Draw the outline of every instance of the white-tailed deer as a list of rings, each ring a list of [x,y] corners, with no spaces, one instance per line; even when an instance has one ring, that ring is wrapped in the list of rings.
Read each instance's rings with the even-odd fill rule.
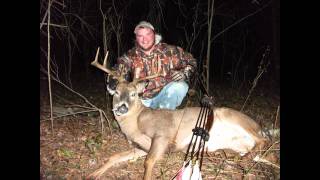
[[[88,176],[88,178],[98,178],[108,169],[115,164],[132,159],[147,155],[144,165],[145,169],[144,174],[144,179],[149,180],[152,176],[152,170],[156,162],[168,149],[170,144],[170,151],[186,151],[192,136],[192,130],[195,126],[201,107],[187,107],[183,109],[175,110],[166,110],[162,109],[156,110],[146,107],[142,104],[139,98],[139,94],[145,86],[143,81],[135,79],[131,82],[125,82],[118,74],[97,63],[99,48],[95,59],[91,64],[106,72],[116,77],[119,81],[113,96],[113,111],[115,118],[120,126],[121,130],[126,136],[131,141],[139,146],[128,151],[116,154],[110,157],[106,164]],[[261,129],[256,122],[246,115],[238,111],[228,108],[221,107],[213,109],[214,121],[209,132],[210,137],[206,144],[207,151],[212,152],[221,149],[230,149],[242,155],[246,154],[254,148],[263,146],[266,140],[260,133]],[[145,79],[152,78],[155,76],[144,78]],[[104,66],[107,58],[105,57]]]

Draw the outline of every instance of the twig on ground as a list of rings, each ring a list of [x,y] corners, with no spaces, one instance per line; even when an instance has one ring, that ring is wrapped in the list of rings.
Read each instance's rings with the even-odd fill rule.
[[[102,114],[106,120],[107,120],[110,132],[111,132],[111,137],[112,135],[112,131],[110,122],[106,115],[104,111],[97,107],[93,104],[85,97],[81,94],[77,92],[65,84],[54,77],[52,77],[52,79],[64,87],[68,90],[82,98],[85,102],[91,106],[92,107],[85,107],[90,109],[91,108],[96,110],[97,111],[101,112],[100,115]],[[100,118],[101,122],[102,122],[101,127],[102,125],[102,132],[103,134],[104,127],[103,123],[103,119]],[[46,72],[41,69],[40,69],[43,73],[47,74],[47,72]]]
[[[279,116],[280,109],[280,105],[278,105],[277,110],[276,116],[274,124],[274,130],[277,126],[277,124]]]
[[[56,119],[64,117],[69,116],[80,114],[82,114],[86,113],[100,111],[96,109],[92,109],[94,110],[80,111],[78,112],[65,114],[58,116],[53,117],[53,119]],[[51,120],[51,118],[49,119],[44,119],[40,121],[46,121]]]
[[[246,177],[250,172],[253,168],[254,167],[261,162],[266,162],[266,160],[264,159],[262,159],[271,149],[274,145],[280,143],[280,141],[277,141],[275,142],[263,153],[261,157],[259,157],[253,165],[245,172],[244,177]],[[275,167],[279,168],[280,170],[280,166],[279,166],[268,161],[268,163],[266,164],[273,165]]]

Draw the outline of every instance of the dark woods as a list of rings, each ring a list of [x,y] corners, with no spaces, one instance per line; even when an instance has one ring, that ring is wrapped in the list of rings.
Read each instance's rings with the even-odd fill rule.
[[[149,1],[145,0],[71,1],[40,1],[40,54],[41,76],[46,77],[48,49],[48,39],[47,22],[49,2],[51,3],[50,14],[50,51],[52,76],[60,80],[71,87],[81,80],[91,81],[96,79],[100,81],[103,74],[90,66],[90,62],[93,60],[97,47],[109,51],[109,60],[110,66],[114,65],[116,58],[134,45],[133,27],[141,20],[146,20],[152,23],[167,43],[178,45],[192,53],[200,65],[198,70],[203,72],[203,65],[209,63],[209,76],[210,86],[223,85],[231,88],[240,89],[244,87],[250,88],[259,73],[263,72],[259,80],[259,86],[277,91],[279,90],[280,52],[280,8],[279,1],[269,0],[238,1],[232,0],[203,1],[199,0],[184,1],[178,0],[165,0]]]

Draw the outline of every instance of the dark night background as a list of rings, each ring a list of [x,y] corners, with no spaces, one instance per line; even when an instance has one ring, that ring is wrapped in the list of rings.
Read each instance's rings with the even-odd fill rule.
[[[274,93],[279,95],[280,73],[280,2],[275,0],[246,1],[226,0],[215,0],[214,5],[214,12],[212,30],[212,37],[220,33],[212,42],[210,56],[210,86],[214,87],[223,86],[240,90],[248,90],[252,85],[252,81],[257,75],[259,64],[268,46],[271,50],[264,61],[270,62],[267,70],[258,81],[257,89],[267,89],[266,93]],[[141,0],[132,0],[126,1],[122,0],[112,1],[101,1],[101,9],[105,15],[106,39],[105,45],[109,51],[109,61],[112,67],[118,57],[132,47],[134,43],[133,29],[140,20],[147,20],[155,26],[157,32],[163,36],[164,42],[180,46],[194,55],[198,62],[203,64],[206,58],[208,31],[208,1],[159,0],[155,1]],[[94,57],[97,47],[104,47],[103,40],[103,18],[99,7],[100,1],[64,1],[64,4],[53,3],[51,13],[51,23],[66,26],[69,28],[51,27],[51,58],[56,67],[56,71],[61,81],[71,86],[80,80],[91,81],[95,79],[102,80],[102,73],[88,64]],[[40,64],[45,70],[47,61],[47,28],[44,24],[40,32]],[[42,21],[48,5],[47,1],[40,1],[40,21]],[[193,24],[197,35],[192,45],[189,41],[193,32]],[[203,70],[201,64],[199,70]],[[114,25],[114,30],[110,24]]]

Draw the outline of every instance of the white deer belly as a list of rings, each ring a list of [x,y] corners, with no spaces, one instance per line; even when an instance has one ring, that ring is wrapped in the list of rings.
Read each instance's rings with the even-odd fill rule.
[[[224,121],[223,122],[219,121],[215,121],[209,133],[210,134],[210,138],[208,142],[206,144],[208,148],[208,151],[215,151],[219,149],[231,149],[243,155],[245,154],[253,148],[255,144],[255,142],[248,132],[246,132],[243,128],[238,125],[229,123]]]

